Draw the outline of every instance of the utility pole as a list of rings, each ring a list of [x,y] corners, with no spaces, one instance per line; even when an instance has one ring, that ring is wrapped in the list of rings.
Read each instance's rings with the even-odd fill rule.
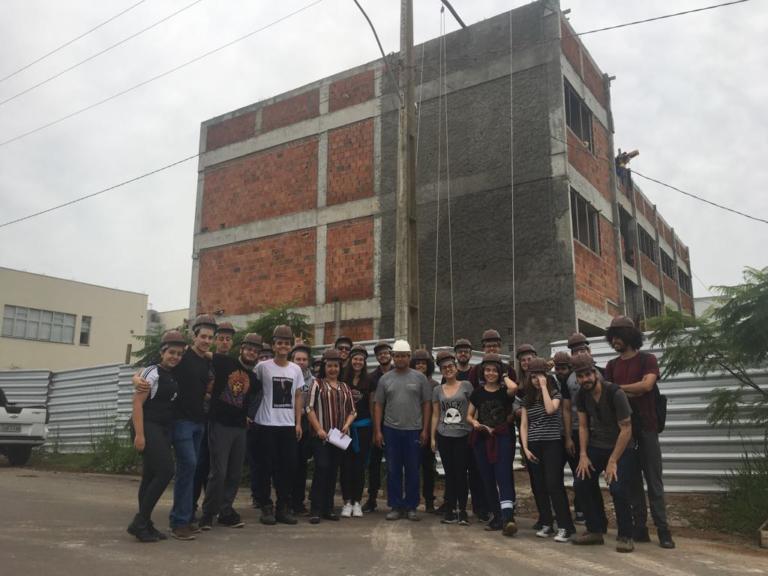
[[[395,307],[394,332],[395,338],[404,338],[414,345],[420,345],[418,261],[418,246],[416,212],[415,173],[415,102],[414,97],[415,67],[413,49],[413,9],[412,0],[401,0],[401,19],[399,76],[401,103],[399,121],[396,217]]]

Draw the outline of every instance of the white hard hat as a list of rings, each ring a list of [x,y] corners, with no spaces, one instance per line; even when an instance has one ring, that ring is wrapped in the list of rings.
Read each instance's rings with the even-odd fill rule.
[[[392,350],[393,353],[411,353],[411,348],[409,344],[406,340],[396,340],[393,345]]]

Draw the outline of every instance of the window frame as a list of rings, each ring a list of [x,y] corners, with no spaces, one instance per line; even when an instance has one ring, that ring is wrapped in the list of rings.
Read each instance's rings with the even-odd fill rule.
[[[600,212],[585,198],[572,187],[570,188],[572,235],[573,239],[577,241],[592,252],[599,256],[601,255]],[[583,224],[586,224],[586,232],[581,229]]]
[[[67,344],[74,344],[74,340],[77,317],[73,314],[14,305],[5,304],[3,312],[3,324],[0,333],[1,337],[23,340]]]
[[[581,142],[587,142],[587,148],[591,154],[595,155],[593,124],[593,113],[569,81],[564,77],[564,94],[566,122],[566,126],[578,137]]]

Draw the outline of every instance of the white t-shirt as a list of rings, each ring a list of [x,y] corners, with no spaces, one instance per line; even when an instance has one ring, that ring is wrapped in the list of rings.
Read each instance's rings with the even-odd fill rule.
[[[261,401],[254,418],[256,424],[268,426],[295,426],[295,397],[297,390],[304,385],[304,378],[301,368],[296,364],[290,361],[285,367],[278,366],[273,359],[258,363],[254,370],[258,382],[262,391]]]

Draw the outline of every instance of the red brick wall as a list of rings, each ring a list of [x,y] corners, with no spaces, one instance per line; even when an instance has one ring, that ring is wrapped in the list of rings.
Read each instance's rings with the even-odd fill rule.
[[[607,306],[606,299],[619,302],[619,289],[616,269],[618,265],[616,258],[613,227],[608,220],[600,216],[599,218],[600,226],[601,254],[597,255],[579,242],[574,240],[575,273],[576,281],[576,297],[583,302],[601,311],[610,311],[616,308]]]
[[[693,301],[692,297],[688,295],[681,291],[681,304],[683,311],[692,316],[694,311]]]
[[[605,108],[607,108],[607,100],[605,94],[604,84],[601,74],[586,55],[583,59],[583,77],[585,84],[600,104]]]
[[[583,176],[609,201],[614,201],[610,183],[610,164],[604,159],[610,157],[608,131],[593,117],[593,130],[594,154],[590,152],[588,148],[584,147],[578,137],[568,128],[567,135],[568,145],[568,159],[571,165]]]
[[[645,280],[649,281],[656,286],[660,287],[659,275],[657,265],[648,258],[645,254],[641,253],[640,255],[641,261],[641,272]]]
[[[360,320],[340,321],[340,334],[350,337],[355,342],[364,341],[373,339],[373,319],[364,319]],[[330,322],[325,324],[324,329],[324,344],[333,344],[335,340],[335,323]]]
[[[201,231],[210,231],[315,208],[317,195],[317,158],[318,142],[315,136],[237,159],[224,165],[210,169],[205,173],[201,223]]]
[[[562,50],[568,60],[578,74],[581,74],[581,67],[580,46],[578,41],[571,31],[569,26],[563,21],[561,24],[561,42]]]
[[[247,112],[247,113],[227,119],[219,123],[208,126],[206,136],[206,150],[210,151],[217,148],[237,142],[245,140],[255,135],[255,124],[256,112]]]
[[[375,78],[375,70],[368,70],[356,75],[341,79],[331,84],[329,88],[329,111],[333,112],[337,110],[364,102],[373,98],[375,90],[374,84]]]
[[[326,301],[331,302],[338,298],[341,301],[373,298],[374,289],[373,252],[374,254],[373,217],[365,217],[329,225],[327,233],[326,268]]]
[[[329,132],[328,139],[328,165],[327,206],[373,196],[374,190],[373,131],[373,119],[368,119],[363,121],[348,125]]]
[[[261,131],[266,132],[311,118],[319,116],[319,90],[315,89],[274,103],[262,109]]]
[[[292,303],[298,306],[313,305],[315,301],[316,232],[314,228],[297,231],[200,251],[199,259],[197,313],[212,312],[223,309],[226,315],[249,314],[280,304]]]
[[[677,301],[677,288],[676,281],[670,278],[665,274],[662,273],[662,278],[664,291],[665,295]]]

